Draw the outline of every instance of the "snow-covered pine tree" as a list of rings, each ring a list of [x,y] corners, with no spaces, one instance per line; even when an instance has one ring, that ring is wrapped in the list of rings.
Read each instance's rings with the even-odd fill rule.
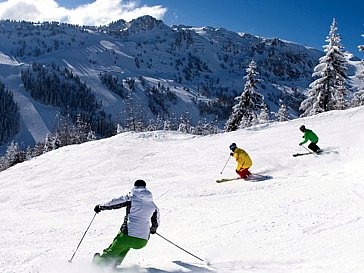
[[[10,145],[7,148],[5,155],[5,167],[9,168],[10,167],[25,160],[25,153],[20,150],[18,143],[15,143],[13,140]]]
[[[6,165],[6,161],[4,156],[0,156],[0,172],[6,169],[7,168]]]
[[[278,121],[281,122],[289,120],[288,115],[288,111],[287,107],[285,103],[282,102],[284,101],[280,101],[280,106],[278,111],[277,114]]]
[[[71,119],[69,114],[66,114],[66,116],[64,116],[59,113],[56,114],[55,123],[55,127],[53,135],[54,141],[57,139],[59,146],[60,147],[61,147],[74,144],[73,139],[73,128],[74,126]]]
[[[89,137],[89,133],[93,130],[91,130],[91,126],[86,122],[83,119],[81,114],[77,114],[75,125],[73,127],[73,142],[76,144],[87,142]]]
[[[256,63],[252,60],[246,70],[247,74],[244,78],[246,81],[243,91],[241,95],[235,98],[238,102],[237,104],[233,106],[233,111],[225,125],[225,132],[234,131],[239,128],[243,128],[248,127],[257,123],[258,121],[258,110],[262,107],[263,101],[263,96],[256,92],[257,88],[257,84],[259,80],[255,78],[259,73],[256,70]]]
[[[354,92],[353,98],[351,102],[351,107],[355,107],[364,105],[364,89],[362,89],[355,93]],[[364,72],[363,72],[357,77],[362,81],[364,81]],[[359,45],[358,47],[360,51],[364,51],[364,45]],[[361,61],[362,67],[364,67],[364,59],[362,60]],[[360,35],[363,37],[364,37],[364,34]]]
[[[116,134],[120,134],[120,133],[124,132],[124,130],[122,126],[118,123],[117,124]]]
[[[191,131],[191,117],[189,111],[186,109],[184,113],[180,116],[178,128],[178,131],[185,133],[190,133]]]
[[[258,117],[259,124],[265,124],[270,122],[270,117],[268,105],[265,103],[263,103],[263,106],[260,113]]]
[[[92,141],[97,140],[97,137],[94,131],[89,131],[87,135],[87,141]]]
[[[336,21],[334,18],[331,25],[329,34],[326,39],[327,45],[323,46],[327,55],[320,58],[320,62],[314,69],[313,77],[317,79],[309,85],[310,89],[308,94],[308,98],[301,103],[300,110],[305,112],[300,116],[308,116],[336,109],[343,109],[345,104],[344,98],[347,92],[346,81],[347,77],[346,72],[348,63],[344,55],[343,48],[341,44],[341,38],[337,31],[337,26]]]
[[[351,106],[354,107],[360,106],[364,105],[364,89],[359,91],[355,93],[354,92],[353,98],[351,102]]]
[[[335,102],[334,109],[337,110],[343,110],[347,108],[348,106],[348,102],[345,98],[348,93],[348,90],[344,83],[342,81],[338,81],[338,84],[336,85],[335,92]]]
[[[53,150],[54,144],[53,146],[54,139],[55,138],[53,138],[49,135],[47,133],[46,139],[45,137],[44,148],[44,153],[48,152]],[[28,154],[27,155],[28,157]]]
[[[165,120],[164,121],[163,126],[163,130],[166,131],[170,131],[171,129],[171,123],[169,119]]]

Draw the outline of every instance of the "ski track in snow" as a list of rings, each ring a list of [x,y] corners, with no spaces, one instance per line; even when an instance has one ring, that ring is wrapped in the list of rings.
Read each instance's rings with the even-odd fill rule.
[[[364,244],[363,231],[364,182],[363,176],[364,133],[359,125],[364,123],[364,107],[343,111],[334,111],[313,117],[210,136],[202,137],[170,132],[125,133],[110,138],[62,148],[18,165],[0,173],[0,242],[0,273],[89,273],[112,272],[94,268],[91,264],[93,254],[108,246],[120,228],[125,213],[124,209],[103,212],[98,214],[83,241],[71,264],[67,263],[73,253],[93,215],[93,207],[97,204],[128,193],[135,179],[145,179],[161,212],[161,225],[158,232],[186,250],[210,262],[208,266],[153,234],[145,249],[130,251],[118,272],[149,273],[217,272],[300,273],[362,273]],[[238,180],[219,184],[214,181],[223,177],[235,177],[235,162],[230,158],[223,174],[219,174],[229,155],[228,146],[233,142],[245,149],[253,159],[252,173],[271,175],[274,179],[258,182]],[[304,149],[298,145],[303,136],[298,129],[301,123],[314,130],[320,137],[319,145],[325,152],[318,156],[310,155],[295,158],[291,155]]]

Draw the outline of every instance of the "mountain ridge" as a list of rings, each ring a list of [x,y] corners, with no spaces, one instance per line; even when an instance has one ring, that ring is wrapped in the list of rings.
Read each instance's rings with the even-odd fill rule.
[[[54,22],[48,23],[15,22],[10,20],[0,21],[1,30],[0,37],[6,42],[0,45],[0,80],[12,91],[20,109],[21,127],[14,139],[24,146],[34,143],[45,137],[45,132],[52,131],[52,120],[59,108],[40,104],[31,97],[18,80],[16,86],[12,81],[33,62],[45,65],[53,64],[68,68],[84,82],[102,105],[102,109],[116,121],[125,126],[128,105],[126,99],[113,92],[100,81],[100,74],[110,74],[118,80],[126,94],[129,94],[136,108],[144,110],[142,119],[147,122],[160,116],[171,119],[177,119],[187,113],[193,125],[202,119],[215,120],[221,127],[227,118],[234,103],[233,98],[241,93],[244,83],[245,68],[252,59],[256,60],[259,76],[262,80],[259,90],[264,96],[271,112],[277,112],[280,101],[287,103],[291,118],[297,117],[299,105],[307,91],[313,69],[323,52],[293,43],[286,43],[276,38],[270,39],[262,38],[249,34],[241,34],[220,28],[183,26],[167,26],[161,21],[149,16],[143,16],[128,22],[121,20],[112,23],[107,26],[78,26]],[[33,126],[24,109],[27,104],[37,105],[34,109],[38,113],[39,123]],[[358,62],[351,61],[351,77],[355,77]],[[167,91],[175,95],[174,100],[164,96]],[[38,127],[42,133],[36,135],[34,127]],[[133,87],[127,83],[131,78],[134,82]],[[156,93],[150,92],[153,88],[157,89]],[[15,72],[9,76],[8,70]],[[361,83],[354,80],[356,85]]]

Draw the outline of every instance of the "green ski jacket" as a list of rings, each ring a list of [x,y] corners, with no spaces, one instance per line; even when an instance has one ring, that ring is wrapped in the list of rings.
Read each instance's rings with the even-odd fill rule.
[[[317,135],[311,130],[307,129],[305,129],[304,134],[304,141],[301,142],[300,145],[304,144],[309,141],[314,142],[312,143],[317,143],[319,139]]]

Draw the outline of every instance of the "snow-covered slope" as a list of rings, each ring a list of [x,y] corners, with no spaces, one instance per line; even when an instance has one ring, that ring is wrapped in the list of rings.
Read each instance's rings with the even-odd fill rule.
[[[165,272],[245,272],[356,273],[363,272],[364,230],[364,172],[363,168],[364,134],[360,125],[364,123],[364,107],[342,111],[332,111],[312,117],[211,136],[201,137],[170,132],[126,133],[113,137],[76,146],[67,146],[20,164],[0,173],[0,242],[0,273],[43,273],[96,272],[90,266],[93,254],[108,246],[118,231],[123,219],[124,209],[103,212],[97,215],[71,264],[67,263],[94,214],[93,208],[96,204],[127,193],[136,179],[145,179],[161,212],[161,225],[157,232],[210,263],[209,267],[154,234],[145,249],[129,252],[122,266],[140,272],[160,273]],[[254,162],[252,172],[272,175],[273,179],[261,182],[236,181],[217,184],[215,180],[221,177],[234,177],[235,162],[229,161],[222,176],[220,172],[229,155],[228,145],[234,141],[250,154]],[[319,145],[325,152],[319,156],[310,155],[294,158],[293,153],[305,150],[298,145],[302,135],[298,129],[301,123],[314,130],[320,137]]]

